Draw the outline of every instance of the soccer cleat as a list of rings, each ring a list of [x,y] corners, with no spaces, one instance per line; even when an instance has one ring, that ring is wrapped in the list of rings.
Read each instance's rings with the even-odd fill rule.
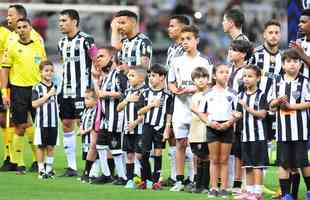
[[[37,161],[34,161],[31,165],[29,169],[28,168],[28,172],[37,172],[38,170],[38,165]]]
[[[89,183],[90,179],[89,179],[88,175],[83,175],[78,179],[83,183]]]
[[[55,179],[55,173],[52,169],[51,171],[47,173],[48,178],[53,179]]]
[[[185,192],[189,192],[192,193],[195,187],[195,184],[193,182],[189,182],[191,183],[185,184],[184,189]]]
[[[135,184],[133,180],[128,180],[125,186],[125,188],[130,189],[135,189]]]
[[[229,192],[227,190],[223,189],[219,191],[217,196],[223,198],[228,198],[229,196]]]
[[[112,180],[111,176],[107,176],[104,175],[100,176],[91,181],[91,184],[102,184],[111,183],[112,181]]]
[[[181,181],[177,181],[173,187],[169,189],[171,190],[168,191],[175,192],[179,192],[184,190],[184,186]]]
[[[159,182],[157,182],[153,184],[152,189],[155,190],[161,190],[162,188],[161,183]]]
[[[142,183],[141,181],[139,185],[137,185],[137,189],[139,189],[143,190],[147,189],[147,187],[146,182],[142,181]]]
[[[119,178],[116,180],[114,180],[112,184],[117,185],[126,185],[127,181],[127,180],[123,178]]]
[[[0,167],[0,171],[4,172],[5,171],[10,171],[11,163],[10,162],[10,158],[8,157],[7,156],[6,160],[3,161],[3,165]]]
[[[152,189],[153,183],[152,181],[148,180],[146,180],[146,188],[148,189]]]
[[[48,179],[48,175],[44,172],[40,171],[38,175],[38,179]]]
[[[218,191],[214,189],[211,189],[208,194],[209,199],[210,198],[213,198],[218,196]]]
[[[26,167],[24,166],[18,166],[17,168],[16,175],[25,175],[26,173]]]
[[[170,187],[175,186],[173,185],[177,182],[174,180],[173,180],[170,176],[167,180],[161,181],[161,185],[166,187]]]
[[[133,180],[135,184],[135,185],[139,185],[142,181],[140,177],[139,176],[135,176],[133,179]]]
[[[73,177],[78,176],[78,172],[75,170],[69,167],[70,168],[66,168],[66,172],[65,170],[64,174],[63,174],[59,177]]]
[[[285,196],[280,199],[282,200],[294,200],[294,199],[290,194],[286,194]]]
[[[202,188],[195,188],[197,187],[193,188],[192,193],[202,193],[204,189]]]

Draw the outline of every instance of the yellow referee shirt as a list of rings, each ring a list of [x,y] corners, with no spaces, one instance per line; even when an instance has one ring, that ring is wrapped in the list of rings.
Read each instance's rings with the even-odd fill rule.
[[[0,61],[2,58],[2,57],[6,44],[8,38],[11,32],[10,30],[2,26],[0,26],[0,59],[1,57]]]
[[[7,49],[3,57],[2,67],[10,68],[9,75],[9,81],[11,85],[24,87],[28,86],[32,86],[38,83],[40,79],[39,65],[41,61],[46,59],[45,51],[42,51],[42,46],[40,42],[31,41],[31,42],[27,44],[23,44],[18,41],[17,42],[13,42],[9,44]]]

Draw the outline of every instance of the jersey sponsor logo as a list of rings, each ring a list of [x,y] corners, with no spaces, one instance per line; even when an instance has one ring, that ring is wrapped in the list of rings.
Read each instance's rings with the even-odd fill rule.
[[[230,96],[225,97],[227,98],[228,102],[231,102],[232,101],[232,97]]]
[[[64,60],[64,62],[71,62],[71,61],[75,62],[79,62],[80,60],[80,56],[75,56],[71,57],[66,57]]]
[[[76,101],[75,104],[75,108],[78,109],[84,109],[84,102],[82,101]]]
[[[114,137],[111,142],[111,146],[114,148],[117,147],[118,142],[117,141]]]
[[[301,93],[299,92],[301,91],[296,91],[298,90],[292,92],[292,96],[296,99],[300,98]]]

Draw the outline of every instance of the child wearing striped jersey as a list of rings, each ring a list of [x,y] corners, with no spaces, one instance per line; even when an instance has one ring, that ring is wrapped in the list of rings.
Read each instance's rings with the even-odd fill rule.
[[[310,107],[310,93],[309,80],[299,73],[301,65],[300,55],[298,53],[296,49],[287,49],[282,55],[282,59],[284,74],[280,77],[275,79],[271,91],[271,95],[268,95],[270,101],[270,107],[276,114],[277,130],[276,128],[277,151],[277,157],[279,168],[279,180],[283,199],[293,199],[291,189],[291,184],[290,173],[294,172],[298,173],[297,169],[300,168],[302,172],[307,190],[307,199],[310,199],[310,170],[308,156],[307,142],[309,138],[308,134],[309,130],[309,115],[308,110]]]
[[[266,128],[264,119],[266,116],[268,108],[266,96],[257,86],[261,76],[261,72],[259,68],[253,65],[249,65],[245,67],[244,72],[243,79],[245,90],[239,94],[239,101],[237,106],[237,110],[242,117],[241,140],[241,158],[243,167],[246,171],[246,192],[236,197],[236,199],[250,199],[252,200],[263,199],[263,169],[267,166],[268,162],[267,140],[266,135]]]
[[[36,108],[35,128],[35,135],[34,144],[38,146],[37,152],[38,170],[38,178],[42,179],[53,178],[54,176],[53,168],[54,154],[54,147],[57,143],[58,137],[58,123],[59,117],[57,100],[56,93],[56,89],[52,82],[52,78],[54,73],[54,67],[51,61],[42,61],[39,67],[41,74],[41,82],[33,86],[32,91],[32,107]],[[44,156],[46,151],[46,157]],[[45,157],[45,163],[43,162]]]
[[[191,109],[193,114],[190,128],[189,133],[189,137],[188,137],[191,149],[194,154],[197,158],[196,175],[196,183],[194,191],[196,193],[203,193],[209,190],[210,175],[209,171],[210,163],[208,157],[209,152],[208,148],[207,139],[207,135],[205,123],[202,122],[197,114],[200,101],[203,96],[204,92],[208,89],[209,77],[209,73],[204,67],[198,67],[194,69],[191,75],[193,81],[197,89],[196,93],[192,97],[192,104]]]

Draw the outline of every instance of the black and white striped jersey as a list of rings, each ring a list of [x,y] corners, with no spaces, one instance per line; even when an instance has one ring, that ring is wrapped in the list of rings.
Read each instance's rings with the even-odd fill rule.
[[[117,111],[117,106],[120,102],[122,98],[117,98],[105,97],[101,99],[102,111],[103,112],[105,117],[101,120],[100,128],[103,129],[108,130],[108,132],[116,132],[120,133],[123,131],[124,119],[124,111],[118,112]],[[107,76],[103,82],[100,89],[101,90],[109,92],[120,92],[123,96],[127,87],[127,77],[121,72],[115,69],[111,69]]]
[[[40,106],[36,108],[35,126],[38,128],[49,127],[58,127],[59,116],[59,112],[57,100],[57,96],[55,94],[54,96],[50,96],[46,102]],[[32,99],[33,101],[43,97],[44,96],[49,92],[51,88],[55,88],[56,91],[56,89],[54,85],[48,86],[41,82],[33,86],[32,91]]]
[[[78,32],[73,38],[69,38],[66,36],[59,41],[58,48],[60,54],[62,59],[63,74],[62,89],[62,94],[65,99],[71,97],[73,98],[84,97],[86,89],[91,86],[91,67],[92,63],[89,51],[95,47],[94,39],[90,36],[83,32]]]
[[[122,48],[118,56],[123,64],[127,64],[128,66],[132,66],[141,65],[142,63],[142,58],[146,56],[149,60],[149,64],[148,68],[150,68],[151,61],[152,57],[152,43],[150,39],[143,33],[138,33],[136,36],[130,39],[125,37],[122,41]]]
[[[266,140],[266,130],[265,123],[264,119],[256,117],[250,113],[248,112],[238,103],[237,107],[237,111],[242,112],[243,115],[242,120],[242,127],[241,141],[243,142],[247,142],[262,141]],[[266,110],[267,112],[268,108],[267,98],[264,92],[263,92],[259,89],[257,89],[254,93],[250,94],[249,94],[245,92],[241,92],[238,96],[239,99],[243,100],[244,103],[248,106],[256,111]]]
[[[276,124],[277,122],[276,131],[276,137],[277,141],[308,141],[309,121],[309,114],[307,110],[291,110],[283,108],[277,110],[276,115]],[[294,104],[304,102],[310,100],[310,91],[309,80],[304,76],[300,74],[295,80],[291,81],[285,80],[283,75],[278,78],[275,78],[272,87],[270,94],[272,95],[268,95],[268,101],[270,101],[281,96],[287,96],[289,104]]]
[[[128,102],[124,110],[125,112],[125,118],[124,133],[127,134],[142,134],[143,124],[143,122],[138,124],[133,131],[129,132],[128,129],[128,124],[129,122],[133,122],[138,119],[138,112],[145,104],[145,95],[144,97],[145,91],[149,88],[144,84],[137,88],[131,88],[133,87],[128,88],[125,92],[125,98],[129,95],[135,95],[139,96],[139,100],[136,102]]]
[[[244,87],[243,78],[244,69],[245,65],[241,66],[240,67],[236,69],[235,65],[232,65],[232,67],[230,67],[230,76],[228,82],[228,87],[232,89],[237,93],[244,91]]]
[[[282,72],[282,68],[281,53],[280,49],[277,53],[271,53],[263,44],[255,49],[254,53],[251,59],[250,58],[250,63],[255,65],[259,67],[261,70],[262,74],[261,79],[259,84],[259,88],[265,93],[267,94],[269,91],[272,84],[274,78],[279,77]]]
[[[250,41],[246,35],[242,33],[237,36],[238,37],[233,38],[233,40],[241,40]]]
[[[85,108],[83,112],[81,114],[81,121],[80,125],[83,130],[93,129],[95,121],[96,113],[96,107],[92,108]]]
[[[170,45],[168,49],[167,53],[166,68],[169,69],[171,64],[173,58],[174,59],[176,57],[182,56],[185,52],[185,51],[181,44],[174,43]]]
[[[160,102],[160,106],[151,108],[151,110],[145,114],[145,118],[144,123],[145,124],[151,125],[155,130],[159,130],[163,128],[164,128],[166,121],[167,114],[172,114],[171,108],[172,98],[172,97],[169,91],[162,89],[157,91],[150,88],[145,91],[144,97],[145,95],[145,105],[147,105],[154,100],[159,100]]]
[[[308,38],[308,41],[306,36],[303,37],[296,40],[296,42],[298,42],[304,50],[305,54],[308,56],[310,56],[310,42]],[[301,69],[300,68],[300,73],[302,73],[305,77],[310,78],[310,71],[309,66],[304,63],[303,62]]]

